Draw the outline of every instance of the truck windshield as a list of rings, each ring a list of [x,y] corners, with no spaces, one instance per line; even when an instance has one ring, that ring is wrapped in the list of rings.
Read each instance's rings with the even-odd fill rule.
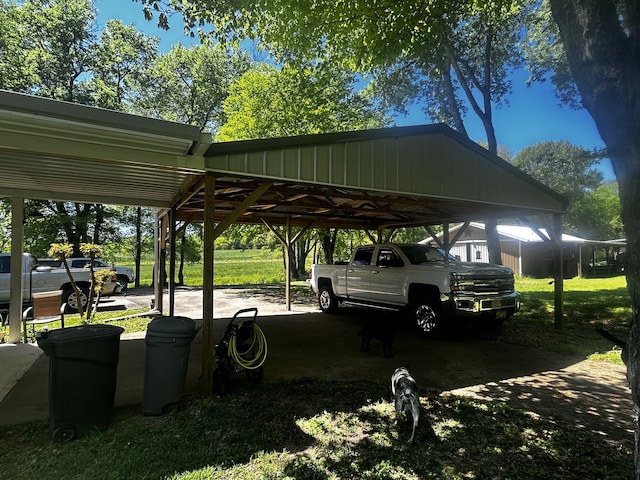
[[[400,247],[403,252],[412,264],[420,264],[430,262],[445,261],[445,254],[444,250],[426,245],[405,245]],[[460,261],[451,255],[447,255],[450,262],[458,262]]]

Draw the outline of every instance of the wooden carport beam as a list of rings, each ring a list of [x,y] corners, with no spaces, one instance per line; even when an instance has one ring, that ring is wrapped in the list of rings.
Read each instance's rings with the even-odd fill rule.
[[[448,253],[453,245],[459,240],[462,235],[467,229],[471,221],[465,221],[462,226],[456,233],[453,238],[454,239],[449,239],[449,224],[447,223],[443,224],[443,238],[441,241],[438,237],[437,234],[430,225],[424,225],[424,227],[440,247]]]
[[[291,309],[291,297],[290,262],[291,246],[299,239],[301,235],[313,225],[313,222],[310,222],[306,225],[291,238],[291,227],[289,217],[287,217],[287,223],[285,229],[285,235],[284,237],[278,232],[274,226],[269,223],[266,219],[262,218],[260,219],[279,240],[285,248],[285,298],[286,308],[289,312]]]
[[[215,227],[214,236],[214,240],[220,235],[244,213],[245,213],[247,209],[261,197],[273,184],[272,182],[267,182],[260,185],[250,194],[230,213]],[[205,202],[205,209],[206,207],[206,200]]]

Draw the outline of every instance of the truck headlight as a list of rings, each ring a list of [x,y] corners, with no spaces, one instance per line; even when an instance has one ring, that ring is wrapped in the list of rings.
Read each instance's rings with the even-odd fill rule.
[[[473,279],[472,275],[453,272],[450,275],[450,288],[451,292],[459,292],[473,290],[473,288],[469,288],[470,286],[473,287]]]

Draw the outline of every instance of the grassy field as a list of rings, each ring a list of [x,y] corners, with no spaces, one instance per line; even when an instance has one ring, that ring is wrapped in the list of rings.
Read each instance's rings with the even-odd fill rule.
[[[282,254],[279,250],[274,252],[263,250],[216,250],[214,263],[215,267],[215,285],[244,285],[281,283],[285,281]],[[185,263],[184,268],[184,284],[188,286],[200,286],[202,282],[202,263]],[[140,286],[148,286],[152,284],[153,266],[152,260],[141,263]]]
[[[138,406],[117,411],[111,428],[64,445],[53,444],[46,420],[2,430],[0,440],[7,448],[0,450],[0,478],[23,479],[192,479],[467,479],[618,479],[633,477],[632,438],[626,444],[604,439],[599,435],[561,423],[545,421],[533,414],[499,401],[488,402],[455,396],[424,396],[419,442],[412,446],[406,444],[407,431],[396,427],[393,406],[385,392],[389,386],[365,382],[329,382],[313,379],[240,387],[226,397],[201,398],[197,396],[185,398],[179,409],[159,417],[140,417]],[[517,287],[523,294],[523,311],[508,321],[490,341],[516,344],[619,363],[619,352],[593,330],[600,325],[623,337],[631,315],[624,277],[566,280],[564,329],[554,329],[553,285],[544,279],[517,279]],[[260,259],[239,267],[239,256],[216,265],[216,275],[228,266],[240,277],[266,278],[271,274],[257,273],[264,261],[282,267],[280,259]],[[118,322],[129,332],[147,327],[145,318]],[[297,295],[300,301],[314,301],[302,287]],[[99,321],[110,321],[104,313]]]

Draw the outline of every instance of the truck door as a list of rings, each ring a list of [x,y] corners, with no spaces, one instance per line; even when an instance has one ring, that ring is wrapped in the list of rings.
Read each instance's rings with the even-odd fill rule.
[[[365,247],[359,247],[356,251],[353,258],[346,269],[346,289],[348,298],[353,299],[370,299],[370,283],[373,257],[375,246]]]
[[[403,289],[405,282],[405,266],[403,261],[393,248],[389,247],[380,247],[377,252],[375,264],[371,271],[371,299],[379,303],[392,304],[404,304],[405,300]]]

